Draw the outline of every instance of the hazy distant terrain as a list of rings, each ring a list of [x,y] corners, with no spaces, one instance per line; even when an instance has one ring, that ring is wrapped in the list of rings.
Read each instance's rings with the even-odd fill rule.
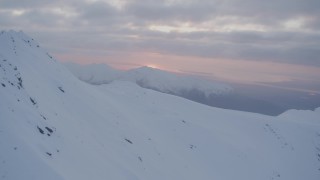
[[[268,86],[256,84],[239,84],[233,83],[231,86],[235,89],[233,94],[228,98],[227,97],[221,98],[215,98],[216,102],[215,106],[224,108],[235,109],[253,112],[256,112],[269,115],[277,115],[282,113],[290,109],[313,110],[318,107],[320,107],[320,94],[312,94],[305,92],[295,90],[285,89],[281,88],[281,85],[277,84],[276,86]]]
[[[108,84],[115,80],[121,80],[134,82],[142,87],[155,90],[161,92],[179,96],[187,99],[214,107],[258,113],[275,116],[280,114],[290,109],[313,110],[318,107],[320,107],[320,94],[311,94],[307,92],[303,92],[288,88],[281,88],[281,86],[287,85],[288,82],[274,84],[273,86],[266,84],[245,84],[225,82],[216,82],[202,79],[199,77],[188,75],[179,75],[169,72],[147,67],[139,68],[126,71],[122,71],[116,70],[104,64],[81,65],[72,63],[67,63],[65,64],[72,73],[76,75],[79,79],[92,84]]]

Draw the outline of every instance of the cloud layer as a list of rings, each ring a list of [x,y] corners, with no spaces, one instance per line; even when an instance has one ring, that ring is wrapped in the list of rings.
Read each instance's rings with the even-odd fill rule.
[[[165,1],[155,0],[74,0],[1,0],[0,5],[0,23],[2,28],[9,29],[21,29],[35,36],[56,54],[79,53],[85,53],[106,56],[113,53],[130,52],[151,52],[181,56],[191,56],[217,59],[261,61],[266,62],[277,62],[320,67],[320,0],[271,0],[267,1],[245,0],[169,0]]]

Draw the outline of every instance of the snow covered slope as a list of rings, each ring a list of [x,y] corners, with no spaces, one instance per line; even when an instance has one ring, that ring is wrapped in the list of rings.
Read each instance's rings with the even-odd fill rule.
[[[162,180],[193,179],[210,180],[214,179],[225,180],[241,179],[246,180],[264,180],[277,179],[298,180],[302,179],[315,180],[320,179],[320,109],[314,111],[290,111],[278,117],[270,117],[257,114],[218,109],[192,102],[185,99],[142,88],[131,82],[125,81],[116,81],[107,85],[93,86],[78,80],[44,50],[32,39],[21,32],[8,31],[0,33],[0,178],[8,180],[41,180],[45,179],[60,180],[116,179],[121,180]]]

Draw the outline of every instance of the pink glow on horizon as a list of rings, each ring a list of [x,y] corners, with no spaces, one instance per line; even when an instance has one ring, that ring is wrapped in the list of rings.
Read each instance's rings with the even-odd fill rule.
[[[145,52],[139,53],[119,53],[121,52],[111,55],[105,56],[75,55],[66,54],[62,55],[56,54],[56,58],[64,62],[71,61],[81,64],[101,63],[105,63],[117,69],[124,70],[135,68],[143,66],[147,66],[178,73],[191,74],[202,76],[211,79],[218,79],[227,81],[248,83],[267,82],[278,82],[289,81],[293,79],[308,80],[317,79],[320,75],[320,68],[308,66],[271,62],[265,62],[242,60],[212,59],[209,58],[184,56],[168,55],[157,53],[149,53]]]

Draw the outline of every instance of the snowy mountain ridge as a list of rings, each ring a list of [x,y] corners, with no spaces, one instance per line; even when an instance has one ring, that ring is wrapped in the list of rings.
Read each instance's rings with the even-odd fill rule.
[[[240,94],[238,89],[228,84],[221,83],[190,75],[184,75],[166,71],[149,67],[142,67],[125,71],[116,70],[105,64],[92,64],[82,65],[74,63],[65,63],[65,65],[76,77],[85,82],[95,85],[108,84],[116,80],[127,81],[135,83],[141,87],[154,90],[160,92],[185,98],[189,100],[214,107],[258,113],[275,116],[284,112],[286,108],[276,104],[257,98],[252,98],[249,96]]]
[[[136,83],[140,86],[146,88],[156,90],[165,93],[181,96],[183,92],[187,92],[196,91],[203,93],[207,97],[211,95],[221,95],[230,93],[232,90],[232,88],[226,84],[219,83],[206,80],[198,78],[191,76],[181,75],[145,66],[138,68],[125,71],[116,70],[105,64],[97,64],[81,65],[73,63],[65,63],[66,66],[75,76],[84,81],[93,84],[106,84],[116,80],[128,81]]]
[[[239,179],[266,180],[276,179],[293,180],[307,179],[318,180],[320,176],[320,124],[319,120],[320,108],[313,111],[290,111],[278,117],[270,117],[257,114],[233,111],[214,108],[173,96],[142,88],[131,82],[125,81],[115,81],[109,84],[96,86],[85,83],[74,77],[68,70],[45,51],[33,39],[20,32],[10,31],[0,33],[0,178],[7,180],[25,179],[30,180],[69,180],[106,179],[129,180],[197,179],[206,180],[216,179],[225,180]]]

